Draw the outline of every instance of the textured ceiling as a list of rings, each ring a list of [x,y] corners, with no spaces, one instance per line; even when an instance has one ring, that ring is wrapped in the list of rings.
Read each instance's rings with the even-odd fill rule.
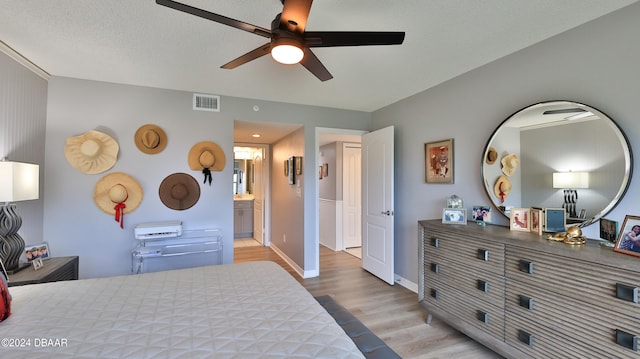
[[[373,111],[436,85],[482,65],[632,3],[638,0],[379,0],[324,0],[313,3],[307,27],[309,31],[361,30],[370,31],[406,31],[406,37],[403,46],[338,47],[313,50],[335,78],[322,83],[300,65],[280,65],[267,56],[232,70],[219,69],[221,65],[265,43],[268,39],[157,5],[154,0],[0,0],[0,39],[52,75],[284,102],[366,111]],[[228,0],[224,1],[184,0],[187,4],[266,28],[282,7],[280,0]]]

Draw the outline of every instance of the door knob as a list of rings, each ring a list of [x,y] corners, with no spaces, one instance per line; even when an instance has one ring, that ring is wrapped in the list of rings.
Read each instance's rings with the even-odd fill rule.
[[[381,214],[389,216],[393,215],[393,211],[388,210],[386,211],[382,211]]]

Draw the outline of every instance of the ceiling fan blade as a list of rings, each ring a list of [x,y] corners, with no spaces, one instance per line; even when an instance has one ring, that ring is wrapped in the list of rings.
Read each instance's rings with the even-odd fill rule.
[[[226,69],[232,69],[251,61],[270,53],[271,49],[271,43],[266,44],[261,46],[233,60],[221,66],[221,68]]]
[[[310,47],[326,47],[349,46],[387,45],[395,45],[402,44],[405,36],[405,32],[375,32],[357,31],[359,32],[339,31],[334,32],[328,31],[319,31],[315,32],[305,32],[304,36],[305,44]]]
[[[268,29],[260,27],[247,23],[197,8],[171,0],[156,0],[157,4],[206,19],[252,33],[268,38],[271,38],[271,31]]]
[[[280,18],[280,28],[289,30],[301,34],[304,32],[312,3],[312,0],[284,0],[284,6]]]
[[[309,71],[322,81],[326,81],[332,79],[333,77],[326,68],[320,61],[317,57],[308,47],[305,51],[304,57],[300,63]]]

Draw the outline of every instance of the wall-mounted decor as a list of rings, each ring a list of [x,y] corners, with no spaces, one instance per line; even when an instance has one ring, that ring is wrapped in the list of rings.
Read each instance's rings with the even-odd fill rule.
[[[156,154],[162,152],[165,148],[167,144],[167,136],[163,129],[156,125],[150,124],[146,124],[137,129],[134,138],[134,142],[140,151],[147,154]]]
[[[302,173],[302,157],[300,156],[296,157],[295,158],[295,174],[297,175],[301,175]]]
[[[441,183],[450,184],[454,183],[453,144],[453,139],[449,139],[440,141],[427,143],[425,145],[425,183]]]
[[[292,185],[295,184],[295,166],[296,158],[295,156],[291,156],[288,160],[287,166],[288,176],[288,183]]]
[[[283,170],[284,176],[289,176],[289,159],[288,159],[284,161],[283,165],[284,171]]]
[[[614,251],[631,255],[640,257],[640,216],[635,216],[627,215],[620,230],[616,243],[614,247]]]
[[[131,176],[121,172],[113,172],[102,177],[96,184],[94,190],[94,202],[102,211],[113,216],[116,222],[118,222],[121,228],[124,228],[124,215],[133,211],[140,205],[143,197],[143,191],[141,186],[138,181]]]
[[[319,170],[318,175],[319,173],[319,179],[322,180],[323,178],[323,166],[321,166],[323,165],[319,166]]]
[[[530,232],[530,208],[512,208],[510,212],[510,230],[519,231],[523,231]]]
[[[442,223],[449,224],[467,224],[467,219],[466,208],[443,208],[442,217]]]
[[[323,178],[324,177],[328,177],[329,173],[329,167],[328,163],[324,163],[322,167]]]
[[[202,171],[204,178],[204,183],[208,182],[210,186],[212,182],[211,171],[221,171],[224,169],[226,162],[226,157],[221,147],[216,143],[209,141],[201,141],[192,146],[188,154],[188,164],[191,170]]]
[[[542,217],[543,213],[541,208],[531,208],[530,213],[531,217],[530,222],[530,231],[535,234],[542,235]]]
[[[168,208],[176,210],[185,210],[191,208],[198,202],[200,195],[200,187],[195,178],[188,174],[184,173],[173,173],[163,179],[159,187],[158,191],[161,202]]]
[[[80,135],[67,138],[64,148],[64,153],[67,160],[70,165],[81,173],[90,174],[96,174],[104,172],[113,167],[116,163],[119,150],[119,146],[116,140],[104,133],[96,130],[91,130]]]
[[[617,237],[618,231],[618,222],[603,218],[599,219],[600,229],[600,238],[606,240],[610,242],[615,242]]]

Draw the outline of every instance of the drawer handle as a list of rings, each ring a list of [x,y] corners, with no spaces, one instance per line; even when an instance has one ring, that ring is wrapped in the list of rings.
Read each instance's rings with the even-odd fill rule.
[[[432,297],[437,300],[439,299],[439,294],[437,290],[432,288],[430,292],[431,297]]]
[[[433,236],[430,240],[431,247],[432,246],[438,248],[439,246],[439,239],[434,237]]]
[[[533,335],[522,330],[519,330],[518,333],[518,339],[523,343],[529,346],[533,346],[534,341],[534,337]]]
[[[439,264],[435,263],[431,263],[431,271],[435,273],[439,273]]]
[[[488,314],[480,310],[477,310],[476,314],[476,318],[480,321],[486,324],[488,324],[489,318]]]
[[[521,295],[519,295],[519,304],[520,306],[529,310],[533,310],[534,300],[535,299],[531,298]]]
[[[535,273],[534,272],[534,264],[531,262],[523,260],[519,260],[519,270],[526,273],[531,274]]]
[[[616,283],[616,297],[619,299],[635,303],[638,304],[638,288],[619,283]]]
[[[632,350],[637,352],[638,344],[638,337],[635,335],[616,329],[616,343],[621,346]]]
[[[477,252],[477,258],[484,261],[488,261],[489,259],[489,251],[484,249],[478,249]]]
[[[483,292],[488,292],[488,286],[489,286],[487,282],[479,279],[477,281],[477,289],[482,291]]]

